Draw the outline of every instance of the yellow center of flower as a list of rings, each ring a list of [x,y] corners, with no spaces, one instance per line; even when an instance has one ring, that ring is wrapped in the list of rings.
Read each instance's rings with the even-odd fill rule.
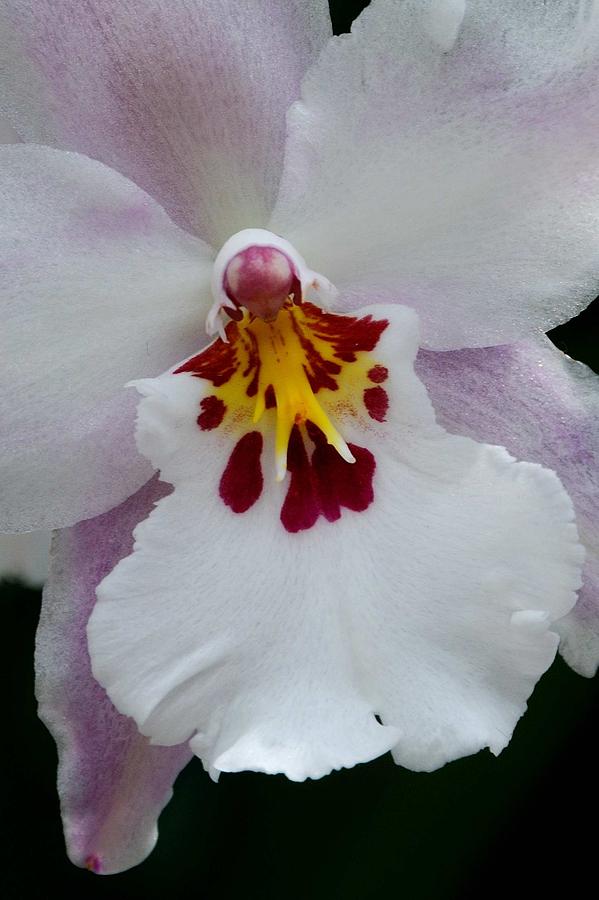
[[[303,433],[315,428],[325,442],[336,450],[344,461],[354,464],[355,458],[335,423],[365,415],[383,421],[386,409],[387,395],[379,383],[386,378],[386,369],[376,364],[371,354],[388,322],[328,313],[309,303],[295,304],[290,297],[272,320],[268,321],[245,310],[226,326],[226,340],[219,339],[179,369],[212,382],[213,390],[202,399],[198,424],[202,430],[223,429],[234,434],[275,430],[275,468],[277,481],[283,481],[288,470],[288,448],[294,429]]]
[[[275,321],[270,323],[257,319],[251,321],[247,313],[241,326],[250,338],[250,343],[255,346],[260,360],[256,401],[253,417],[254,424],[261,420],[266,408],[268,391],[272,388],[276,405],[276,433],[275,442],[276,480],[281,481],[285,476],[287,465],[287,449],[293,425],[304,425],[308,420],[319,428],[329,444],[335,448],[344,460],[353,464],[355,460],[345,441],[316,398],[313,387],[317,374],[315,364],[329,361],[329,365],[336,365],[326,357],[331,355],[331,346],[314,336],[307,338],[302,327],[306,325],[305,318],[300,308],[287,304],[279,313]]]

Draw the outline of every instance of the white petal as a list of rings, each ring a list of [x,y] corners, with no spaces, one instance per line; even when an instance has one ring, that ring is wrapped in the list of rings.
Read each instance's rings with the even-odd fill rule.
[[[197,345],[209,301],[210,251],[206,245],[179,230],[155,202],[129,181],[99,163],[77,155],[29,145],[0,148],[0,196],[2,207],[0,238],[1,357],[2,465],[0,472],[0,529],[11,531],[63,526],[108,510],[136,490],[151,475],[151,467],[137,454],[133,437],[135,397],[123,387],[131,377],[156,374]]]
[[[4,118],[0,118],[0,144],[10,144],[19,142],[19,138],[13,127]]]
[[[599,17],[597,4],[506,0],[471,0],[461,20],[461,3],[448,0],[376,0],[359,17],[351,33],[331,40],[304,80],[302,99],[290,111],[286,164],[277,206],[268,227],[287,238],[314,268],[325,273],[339,289],[344,309],[383,299],[414,307],[421,317],[424,345],[437,349],[492,345],[543,331],[571,317],[596,295],[599,285],[599,177]]]
[[[300,80],[332,32],[326,0],[61,0],[0,0],[0,113],[9,116],[26,140],[81,152],[120,171],[155,197],[179,225],[217,245],[239,228],[264,224],[272,207],[282,167],[286,109],[299,95]]]
[[[132,527],[147,515],[157,497],[164,495],[165,487],[154,478],[125,503],[103,515],[55,533],[51,550],[50,570],[42,601],[35,653],[37,712],[56,742],[58,758],[58,788],[67,854],[74,864],[102,874],[113,874],[139,864],[152,850],[158,837],[157,818],[172,794],[172,783],[191,755],[186,747],[161,748],[149,745],[130,719],[120,716],[92,675],[87,650],[86,623],[95,602],[95,588],[101,579],[132,547]]]
[[[554,473],[532,464],[516,463],[505,450],[447,434],[436,424],[428,398],[412,367],[417,344],[415,316],[401,307],[372,307],[361,312],[391,322],[371,357],[390,370],[384,388],[390,400],[387,421],[379,423],[364,413],[340,423],[346,437],[375,454],[374,500],[363,513],[344,510],[340,518],[293,534],[281,527],[280,511],[289,484],[273,481],[273,449],[265,436],[262,495],[243,515],[232,512],[219,498],[219,481],[232,446],[225,429],[202,430],[195,425],[199,402],[207,394],[205,381],[185,373],[143,382],[139,421],[139,444],[176,488],[135,531],[135,550],[101,583],[88,631],[93,671],[120,711],[135,718],[142,732],[158,743],[173,744],[187,739],[208,768],[221,771],[254,770],[285,773],[292,778],[318,777],[335,768],[367,760],[393,747],[396,760],[415,769],[430,769],[487,745],[495,754],[505,746],[536,682],[554,658],[558,638],[549,625],[573,606],[582,560],[571,503]],[[344,462],[348,480],[359,470]]]
[[[569,358],[544,337],[540,340],[498,347],[446,352],[422,351],[417,358],[416,369],[426,386],[441,424],[450,431],[480,440],[504,445],[515,457],[540,463],[556,471],[574,503],[580,538],[587,552],[582,587],[576,608],[555,626],[562,639],[560,651],[566,660],[579,674],[592,678],[599,665],[599,377],[584,365]]]

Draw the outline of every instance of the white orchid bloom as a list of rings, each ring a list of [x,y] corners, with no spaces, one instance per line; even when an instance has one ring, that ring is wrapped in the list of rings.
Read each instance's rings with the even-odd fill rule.
[[[145,0],[0,0],[1,110],[27,144],[1,148],[3,347],[2,525],[10,531],[57,527],[38,643],[39,711],[59,742],[62,805],[70,857],[96,871],[115,872],[139,862],[156,841],[156,819],[178,771],[195,752],[213,775],[246,769],[315,778],[390,751],[401,765],[425,771],[485,747],[498,754],[506,745],[536,681],[553,661],[561,628],[570,658],[587,671],[596,663],[597,565],[596,383],[546,343],[542,333],[582,309],[598,287],[599,17],[595,3],[429,0],[374,0],[347,36],[332,39],[325,0]],[[555,472],[572,493],[588,555],[583,603],[573,613],[583,560],[571,501]]]

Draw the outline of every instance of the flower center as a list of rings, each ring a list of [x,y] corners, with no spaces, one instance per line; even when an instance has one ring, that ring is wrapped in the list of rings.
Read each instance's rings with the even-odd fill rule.
[[[229,298],[239,307],[245,307],[250,313],[267,321],[274,320],[287,298],[294,293],[294,281],[296,280],[291,261],[282,251],[270,246],[250,246],[234,256],[227,266],[224,277],[225,290]]]
[[[308,294],[333,294],[329,281],[309,270],[292,248],[276,236],[261,231],[262,244],[247,243],[247,237],[230,239],[228,252],[217,257],[213,282],[215,305],[211,313],[213,326],[221,336],[174,373],[188,373],[211,384],[201,399],[196,423],[202,431],[215,431],[235,441],[220,482],[220,497],[234,512],[243,513],[257,501],[263,489],[261,459],[266,437],[268,452],[274,451],[275,478],[281,483],[290,472],[288,490],[280,517],[286,529],[293,532],[310,527],[320,515],[331,521],[339,518],[341,505],[357,511],[365,509],[372,500],[373,455],[366,449],[346,442],[341,431],[371,420],[384,421],[389,400],[382,385],[389,373],[371,356],[389,322],[330,313],[306,299]]]
[[[277,235],[263,229],[246,229],[232,236],[223,246],[215,259],[212,276],[212,289],[214,303],[207,317],[206,328],[209,335],[220,334],[221,339],[226,340],[225,326],[228,319],[241,320],[243,309],[266,321],[272,321],[289,297],[298,305],[308,299],[325,308],[336,296],[336,289],[325,277],[311,270],[301,256],[289,242]]]
[[[283,480],[287,467],[287,449],[293,427],[313,423],[346,462],[353,463],[355,459],[341,435],[316,398],[315,393],[323,384],[318,370],[336,369],[340,371],[339,367],[327,359],[322,347],[318,348],[306,333],[306,317],[288,299],[274,322],[268,323],[259,319],[246,321],[246,334],[259,359],[257,396],[253,417],[254,424],[260,421],[273,394],[276,407],[276,432],[275,445],[276,477],[278,481]]]

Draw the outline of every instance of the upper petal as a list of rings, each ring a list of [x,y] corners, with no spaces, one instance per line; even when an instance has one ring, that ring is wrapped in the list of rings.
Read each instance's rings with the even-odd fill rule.
[[[54,534],[51,569],[45,590],[36,644],[36,689],[40,716],[57,742],[59,759],[58,784],[68,854],[73,863],[103,874],[121,871],[141,862],[153,848],[157,838],[156,819],[171,795],[171,784],[192,755],[187,747],[154,748],[138,731],[132,721],[119,714],[91,674],[85,629],[94,602],[96,585],[120,558],[131,551],[133,527],[144,518],[167,489],[154,479],[123,505],[105,515]]]
[[[143,733],[166,745],[185,740],[215,770],[283,772],[293,779],[319,776],[393,749],[399,762],[424,770],[487,745],[496,753],[505,746],[535,682],[553,659],[558,641],[550,623],[573,607],[582,562],[570,502],[554,474],[532,464],[516,464],[506,451],[447,434],[435,424],[431,406],[411,367],[417,344],[414,315],[400,307],[370,307],[359,321],[373,354],[362,358],[351,319],[336,327],[329,315],[313,333],[334,335],[338,365],[319,356],[318,342],[305,340],[318,402],[347,438],[355,463],[346,462],[311,429],[292,431],[285,482],[274,481],[274,437],[237,405],[230,375],[235,343],[219,345],[175,371],[141,385],[138,441],[175,489],[135,531],[135,550],[102,582],[88,629],[93,671],[120,710],[134,717]],[[347,394],[337,374],[345,361],[355,392]],[[292,399],[278,395],[277,370],[270,370],[278,405]],[[284,370],[290,359],[281,352],[278,366]],[[316,445],[309,459],[309,435]],[[371,386],[363,390],[362,372]]]
[[[74,0],[0,0],[0,112],[7,113],[24,139],[76,150],[100,160],[128,176],[158,200],[177,222],[217,245],[243,227],[265,224],[276,190],[282,165],[286,109],[299,95],[300,79],[331,32],[326,0],[253,0],[249,3],[232,0]]]
[[[416,361],[417,372],[427,386],[440,423],[450,431],[504,446],[517,457],[541,463],[556,470],[574,502],[580,536],[587,550],[582,589],[575,609],[557,625],[562,639],[560,649],[568,663],[581,674],[593,675],[599,663],[599,378],[583,364],[570,359],[545,338],[538,342],[527,342],[499,347],[451,352],[421,352]]]
[[[17,145],[0,149],[0,292],[2,319],[0,332],[2,421],[0,485],[0,529],[9,531],[63,526],[100,513],[119,503],[148,479],[152,470],[136,451],[133,436],[135,397],[123,387],[132,377],[159,372],[197,345],[209,301],[210,251],[204,244],[180,231],[154,201],[132,183],[101,164],[77,155],[34,146]]]
[[[403,303],[419,310],[425,346],[446,349],[500,343],[545,330],[575,314],[599,289],[599,176],[599,15],[596,3],[476,0],[465,4],[451,0],[375,0],[356,21],[351,35],[332,39],[304,80],[301,99],[290,111],[286,164],[278,201],[269,227],[287,237],[317,270],[327,273],[350,308],[377,297]]]

